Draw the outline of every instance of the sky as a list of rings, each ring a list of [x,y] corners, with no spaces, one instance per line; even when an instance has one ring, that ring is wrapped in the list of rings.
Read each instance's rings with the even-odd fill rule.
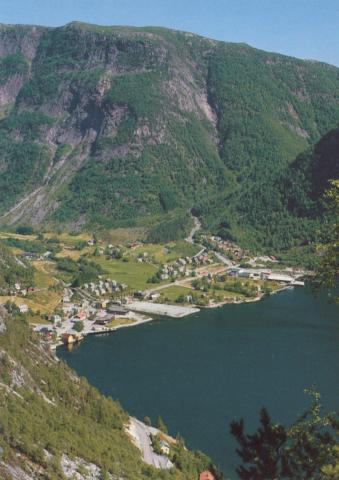
[[[60,26],[75,20],[104,25],[161,26],[188,31],[219,40],[235,42],[243,42],[258,48],[303,58],[320,60],[339,66],[339,0],[0,0],[0,23],[19,23],[52,26]]]

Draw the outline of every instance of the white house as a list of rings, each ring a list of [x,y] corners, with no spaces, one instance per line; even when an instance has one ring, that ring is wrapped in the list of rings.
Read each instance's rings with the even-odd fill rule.
[[[164,454],[168,455],[170,452],[169,444],[164,440],[160,440],[160,446],[161,450]]]

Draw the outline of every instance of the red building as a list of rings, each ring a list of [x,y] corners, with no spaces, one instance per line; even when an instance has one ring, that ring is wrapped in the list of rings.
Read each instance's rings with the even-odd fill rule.
[[[214,475],[209,471],[202,471],[199,476],[199,480],[216,480]]]

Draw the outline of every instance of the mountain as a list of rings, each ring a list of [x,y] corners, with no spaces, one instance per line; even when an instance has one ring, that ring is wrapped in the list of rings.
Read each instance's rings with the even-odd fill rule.
[[[188,33],[160,28],[103,27],[75,22],[59,28],[1,25],[0,30],[0,210],[2,224],[28,224],[77,229],[93,227],[141,226],[152,230],[161,221],[161,230],[178,230],[182,236],[189,225],[187,211],[193,207],[201,213],[204,227],[217,229],[228,224],[240,241],[253,226],[248,210],[259,208],[262,191],[273,188],[277,180],[301,152],[305,151],[339,123],[339,69],[323,63],[306,61],[258,50],[245,45],[219,42]],[[270,206],[266,205],[260,214],[265,216]]]
[[[2,480],[25,479],[36,480],[40,479],[57,480],[67,478],[106,480],[136,480],[151,479],[196,480],[199,472],[210,466],[210,459],[201,453],[188,451],[181,441],[171,445],[171,453],[175,467],[169,471],[160,471],[142,462],[140,453],[124,430],[124,426],[130,418],[117,402],[100,394],[83,379],[79,378],[62,362],[49,352],[44,342],[33,333],[26,322],[25,316],[14,312],[11,316],[4,309],[0,309],[0,476]]]
[[[262,184],[254,182],[247,188],[224,197],[222,203],[225,207],[217,209],[221,198],[213,199],[200,207],[200,215],[205,218],[206,228],[213,231],[217,231],[223,237],[232,239],[236,234],[241,241],[249,247],[256,245],[271,251],[283,250],[317,241],[322,230],[326,230],[328,223],[333,221],[334,214],[326,197],[326,191],[330,188],[329,180],[339,178],[339,128],[332,130],[325,135],[311,148],[297,156],[283,171],[277,171],[270,181]]]

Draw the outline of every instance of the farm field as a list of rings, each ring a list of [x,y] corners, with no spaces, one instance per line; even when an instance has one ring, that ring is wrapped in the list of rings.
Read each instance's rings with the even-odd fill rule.
[[[126,262],[119,260],[111,259],[107,260],[104,256],[95,257],[95,262],[99,264],[105,271],[107,276],[115,280],[120,283],[127,284],[131,289],[142,290],[151,287],[147,282],[147,280],[155,274],[157,270],[156,266],[146,263],[141,263],[132,261]]]
[[[25,304],[34,312],[39,312],[42,314],[49,314],[55,310],[59,303],[61,298],[60,294],[54,291],[48,290],[44,290],[28,294],[30,295],[25,297],[15,296],[0,296],[0,303],[5,303],[8,301],[12,302],[19,306]]]

